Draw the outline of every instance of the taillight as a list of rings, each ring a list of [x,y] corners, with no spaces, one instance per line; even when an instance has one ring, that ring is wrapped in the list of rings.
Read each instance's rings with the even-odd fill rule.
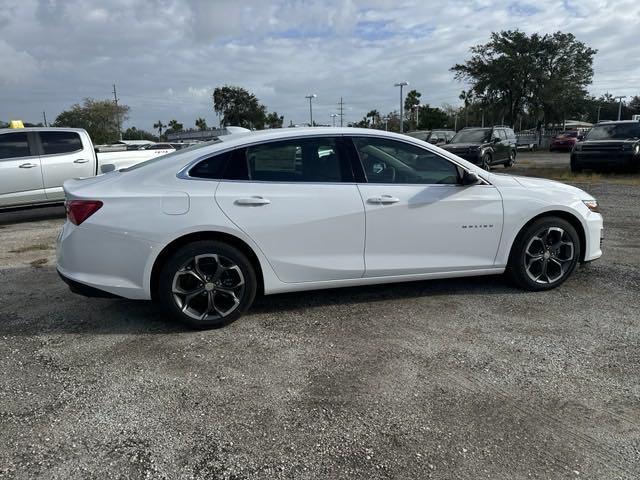
[[[93,200],[72,200],[65,203],[67,218],[70,222],[78,226],[103,206],[103,201]]]

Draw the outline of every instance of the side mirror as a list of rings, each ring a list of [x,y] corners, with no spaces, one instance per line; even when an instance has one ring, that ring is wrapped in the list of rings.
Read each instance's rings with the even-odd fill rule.
[[[501,140],[502,139],[496,137],[492,139],[492,143],[495,144],[499,143]]]
[[[464,171],[462,177],[462,185],[465,186],[477,184],[481,181],[480,180],[476,173],[471,171],[465,170]]]

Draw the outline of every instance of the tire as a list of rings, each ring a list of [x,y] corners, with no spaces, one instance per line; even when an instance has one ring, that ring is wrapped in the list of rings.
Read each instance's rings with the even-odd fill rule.
[[[487,171],[491,170],[491,165],[492,159],[491,155],[487,153],[482,156],[481,160],[480,167]]]
[[[186,245],[179,249],[166,261],[161,270],[158,285],[157,298],[162,307],[174,319],[197,329],[217,328],[228,324],[240,318],[252,305],[257,289],[256,273],[247,257],[238,249],[226,243],[217,241],[198,241]]]
[[[581,173],[583,169],[582,166],[572,159],[571,158],[570,164],[570,168],[572,173]]]
[[[507,272],[512,281],[520,288],[532,291],[542,291],[552,289],[562,284],[573,272],[579,260],[581,252],[581,246],[579,237],[574,227],[564,219],[550,216],[540,218],[522,230],[518,235],[512,247],[507,268]]]
[[[515,162],[516,158],[516,152],[515,150],[511,150],[509,155],[509,159],[503,164],[505,168],[509,168],[513,166]]]

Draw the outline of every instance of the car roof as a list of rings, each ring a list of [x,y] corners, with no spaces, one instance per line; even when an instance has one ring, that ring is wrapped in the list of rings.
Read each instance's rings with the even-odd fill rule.
[[[602,121],[593,126],[605,125],[618,124],[627,124],[640,123],[640,120],[620,120],[618,121]]]
[[[0,129],[0,134],[4,133],[15,132],[30,132],[39,131],[37,132],[44,131],[67,131],[84,132],[87,130],[79,128],[61,127],[26,127],[24,128],[14,129],[8,128],[4,128]]]

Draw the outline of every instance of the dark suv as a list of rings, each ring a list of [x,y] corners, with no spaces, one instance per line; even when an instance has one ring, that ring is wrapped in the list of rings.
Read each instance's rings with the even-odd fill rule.
[[[584,169],[621,169],[636,172],[640,171],[640,121],[632,121],[602,122],[595,125],[586,135],[584,140],[575,144],[571,154],[571,170],[578,173]]]
[[[512,166],[515,162],[517,150],[517,140],[514,132],[510,127],[497,126],[484,128],[465,128],[459,131],[448,144],[440,147],[487,170],[493,165],[498,164],[502,164],[506,167]]]

